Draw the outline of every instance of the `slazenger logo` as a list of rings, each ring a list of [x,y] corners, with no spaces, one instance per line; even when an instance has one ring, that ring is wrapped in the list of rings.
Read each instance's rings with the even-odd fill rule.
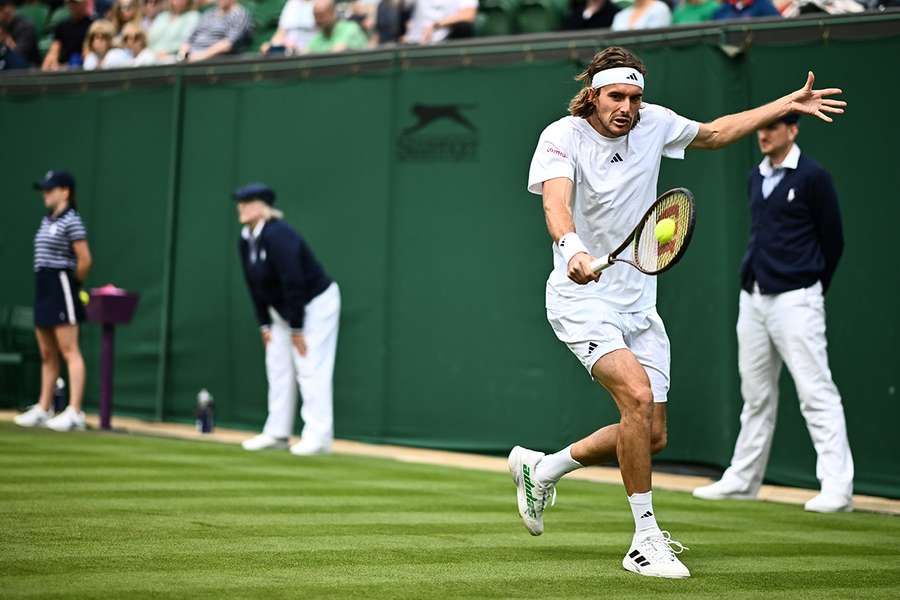
[[[546,151],[552,154],[554,154],[563,158],[568,159],[568,155],[563,151],[550,142],[547,142],[547,146]]]
[[[534,505],[535,500],[532,493],[532,489],[533,485],[530,478],[530,470],[529,465],[522,465],[523,480],[525,487],[527,508],[529,516],[536,519],[536,515]]]
[[[473,105],[465,104],[431,105],[415,104],[410,107],[410,112],[415,118],[415,122],[403,129],[397,139],[396,150],[398,159],[403,161],[446,162],[472,161],[476,159],[479,142],[477,128],[464,112],[477,108]]]

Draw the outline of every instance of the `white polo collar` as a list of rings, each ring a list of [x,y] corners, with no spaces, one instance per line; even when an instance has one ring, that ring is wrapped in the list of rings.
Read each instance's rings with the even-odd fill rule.
[[[241,235],[243,239],[247,240],[252,236],[254,240],[258,239],[261,234],[266,222],[265,220],[260,220],[251,232],[248,226],[244,226],[241,231]]]
[[[759,165],[760,174],[764,177],[770,177],[774,173],[776,169],[788,168],[794,170],[796,169],[798,164],[801,153],[800,147],[795,144],[794,143],[783,161],[778,167],[773,167],[771,164],[770,158],[766,155]]]

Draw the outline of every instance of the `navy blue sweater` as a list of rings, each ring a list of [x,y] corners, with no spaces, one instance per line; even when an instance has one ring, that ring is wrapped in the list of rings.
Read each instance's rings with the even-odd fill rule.
[[[749,243],[741,267],[742,288],[750,292],[755,281],[763,294],[775,294],[811,286],[820,280],[824,289],[828,289],[843,250],[842,224],[837,195],[830,175],[815,161],[801,153],[796,169],[786,169],[784,176],[768,197],[764,198],[762,192],[762,176],[757,167],[752,170],[749,179],[749,194],[752,223]]]
[[[268,309],[272,307],[289,323],[292,329],[303,328],[305,307],[310,301],[328,288],[332,282],[302,237],[287,224],[279,220],[271,220],[265,224],[258,238],[254,243],[257,256],[255,262],[251,260],[251,241],[241,237],[239,244],[239,251],[245,276],[259,324],[264,327],[272,324]]]

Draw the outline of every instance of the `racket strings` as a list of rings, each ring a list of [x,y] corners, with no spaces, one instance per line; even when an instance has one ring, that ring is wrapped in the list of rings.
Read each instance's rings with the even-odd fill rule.
[[[683,192],[677,191],[661,199],[657,203],[653,210],[638,232],[634,244],[634,262],[642,270],[649,273],[655,273],[663,270],[678,259],[684,248],[689,233],[692,220],[693,204],[691,198]],[[672,219],[675,224],[675,230],[672,238],[664,243],[658,242],[655,232],[657,224],[664,219]]]

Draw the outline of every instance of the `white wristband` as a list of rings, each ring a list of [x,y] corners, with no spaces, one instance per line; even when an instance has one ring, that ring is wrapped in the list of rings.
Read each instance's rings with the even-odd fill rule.
[[[558,243],[558,246],[567,266],[573,256],[582,252],[591,254],[575,232],[571,232],[561,237]]]

